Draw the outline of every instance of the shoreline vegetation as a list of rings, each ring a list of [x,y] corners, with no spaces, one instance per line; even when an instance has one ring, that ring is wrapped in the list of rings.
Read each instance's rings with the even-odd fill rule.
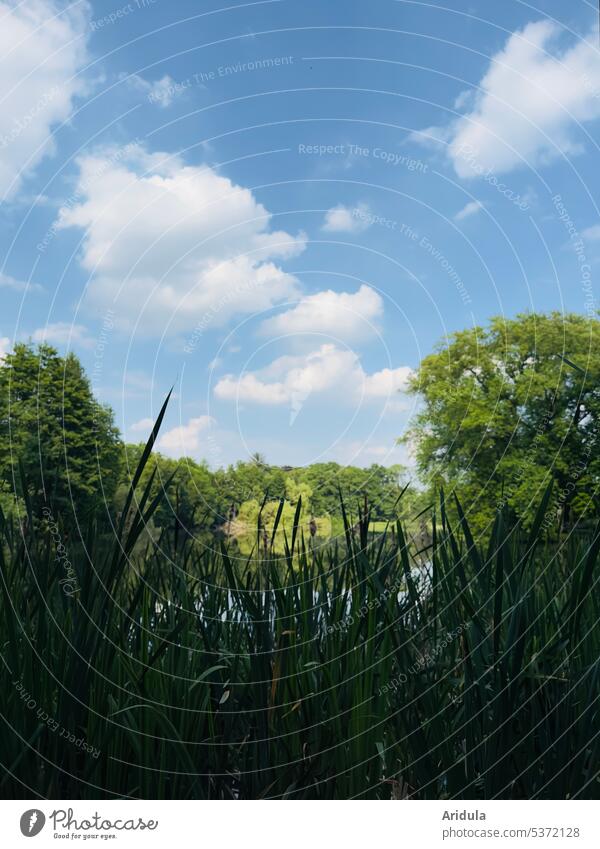
[[[5,441],[0,443],[4,485],[0,498],[0,683],[3,688],[3,797],[242,799],[595,799],[600,798],[600,648],[598,464],[598,353],[582,358],[590,322],[572,318],[568,354],[555,355],[557,317],[540,319],[539,348],[531,354],[526,316],[512,327],[512,347],[493,322],[486,338],[467,330],[422,363],[414,384],[425,400],[412,432],[422,473],[431,472],[429,486],[414,490],[401,467],[360,469],[323,463],[301,469],[271,466],[261,456],[214,473],[203,463],[169,460],[155,451],[170,395],[164,403],[146,444],[124,447],[109,409],[97,404],[78,359],[22,344],[0,366]],[[510,457],[499,437],[507,430],[515,435]],[[467,398],[469,402],[458,434],[455,421]],[[492,416],[488,393],[500,399]],[[464,462],[475,443],[477,462]],[[472,367],[473,345],[479,353],[479,366]]]
[[[240,558],[226,542],[204,548],[164,531],[156,542],[143,539],[158,502],[132,499],[111,537],[92,522],[79,540],[65,537],[64,545],[77,573],[77,592],[67,594],[61,584],[54,529],[43,530],[30,513],[24,528],[2,518],[3,614],[0,621],[7,770],[2,780],[2,795],[19,799],[25,790],[49,798],[107,797],[256,799],[260,798],[383,799],[598,798],[599,639],[597,582],[600,522],[591,535],[569,535],[557,544],[546,541],[540,532],[552,496],[546,491],[531,530],[508,526],[502,510],[485,545],[477,545],[458,502],[459,524],[450,521],[443,492],[432,514],[432,538],[424,564],[397,520],[394,533],[372,534],[361,510],[356,529],[345,519],[343,538],[325,547],[313,545],[296,522],[286,529],[284,554],[257,546],[252,556]],[[21,688],[39,709],[25,710],[18,690],[6,684],[18,671]],[[64,740],[37,716],[40,710],[66,729]],[[70,739],[93,746],[93,757]]]

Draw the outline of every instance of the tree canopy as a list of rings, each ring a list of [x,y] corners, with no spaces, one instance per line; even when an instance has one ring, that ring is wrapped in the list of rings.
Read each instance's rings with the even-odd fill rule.
[[[586,511],[600,481],[600,463],[597,446],[600,405],[600,321],[580,314],[519,314],[515,319],[493,318],[487,328],[477,327],[452,334],[434,353],[424,358],[410,383],[409,391],[420,395],[423,403],[405,439],[414,449],[421,479],[434,490],[441,484],[455,491],[481,526],[492,519],[497,506],[505,504],[527,522],[548,482],[554,482],[554,507],[565,523]]]
[[[454,333],[422,361],[408,388],[422,397],[420,408],[405,439],[414,449],[421,481],[432,494],[441,486],[456,492],[477,528],[485,526],[502,504],[529,524],[540,495],[550,481],[554,483],[553,515],[560,515],[564,525],[586,513],[600,483],[600,459],[597,451],[600,414],[600,321],[580,314],[521,314],[512,319],[494,317],[488,325]],[[110,409],[96,402],[83,368],[75,355],[60,356],[51,346],[19,344],[0,364],[0,497],[5,505],[20,487],[19,461],[24,468],[30,498],[51,501],[59,507],[75,504],[78,515],[107,502],[119,510],[143,446],[123,446]],[[194,532],[224,526],[236,516],[255,513],[266,498],[265,515],[283,498],[292,508],[302,498],[305,514],[340,519],[340,493],[351,513],[366,494],[374,521],[392,519],[407,472],[402,466],[362,468],[327,462],[301,467],[271,465],[261,454],[218,470],[192,458],[170,459],[155,453],[139,485],[144,488],[152,468],[156,470],[152,491],[167,490],[154,518],[157,527],[185,527]],[[418,495],[405,497],[399,509],[405,514],[422,502]]]
[[[5,493],[20,491],[19,462],[23,466],[29,495],[35,507],[47,499],[62,509],[72,504],[79,515],[102,504],[111,502],[118,482],[121,451],[119,433],[114,424],[112,411],[95,400],[89,381],[77,357],[71,353],[62,358],[53,347],[44,344],[35,349],[32,345],[20,343],[0,364],[0,475]]]
[[[154,452],[139,481],[139,491],[143,492],[151,474],[155,472],[151,490],[151,498],[162,490],[164,497],[153,519],[158,527],[172,527],[175,521],[196,534],[200,526],[205,528],[227,526],[234,517],[253,527],[263,504],[262,518],[266,525],[277,511],[280,498],[293,509],[302,498],[304,516],[313,514],[317,517],[341,517],[340,492],[349,513],[356,514],[357,504],[366,494],[373,520],[392,518],[405,470],[402,466],[387,467],[376,465],[365,468],[328,463],[316,464],[304,467],[285,467],[270,465],[263,457],[259,463],[255,458],[211,471],[206,464],[189,458],[174,460]],[[143,445],[125,445],[121,480],[116,497],[117,508],[122,506],[134,470],[143,450]],[[284,514],[293,516],[293,510]]]
[[[66,508],[73,509],[80,518],[104,505],[121,511],[144,445],[123,445],[109,408],[96,402],[81,363],[72,352],[63,358],[49,345],[18,344],[0,363],[0,498],[5,509],[14,503],[14,493],[20,493],[20,463],[23,467],[29,496],[36,510],[50,501],[65,518]],[[281,498],[292,508],[302,499],[303,514],[319,517],[340,517],[340,492],[350,513],[356,513],[356,503],[366,495],[375,520],[391,518],[404,468],[375,465],[365,468],[328,463],[299,467],[270,465],[259,453],[225,468],[210,470],[206,462],[187,458],[171,459],[155,451],[138,483],[140,498],[152,475],[151,496],[163,495],[152,521],[158,529],[186,529],[193,534],[228,525],[233,517],[254,515],[265,501],[263,520],[276,513]]]

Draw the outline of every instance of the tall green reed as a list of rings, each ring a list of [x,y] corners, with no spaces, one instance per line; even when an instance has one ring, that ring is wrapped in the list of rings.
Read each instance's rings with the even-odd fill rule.
[[[357,507],[357,522],[344,511],[344,536],[322,548],[304,532],[300,503],[290,527],[284,527],[284,553],[274,551],[277,521],[270,541],[259,533],[253,554],[245,558],[222,540],[210,548],[164,531],[157,541],[146,530],[159,501],[137,487],[162,419],[163,409],[134,478],[124,512],[109,529],[94,517],[75,535],[55,519],[52,528],[31,510],[18,526],[0,517],[2,728],[1,796],[260,799],[264,798],[598,798],[599,654],[598,556],[600,528],[548,542],[541,533],[551,493],[543,497],[534,526],[527,534],[500,510],[485,545],[474,539],[460,504],[453,502],[452,521],[443,495],[431,518],[431,543],[420,552],[393,516],[385,534],[370,534],[368,504]],[[65,557],[74,573],[66,591]]]

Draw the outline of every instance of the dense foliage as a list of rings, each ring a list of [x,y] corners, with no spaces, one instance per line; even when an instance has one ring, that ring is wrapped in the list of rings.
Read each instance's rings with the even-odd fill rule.
[[[600,798],[600,604],[597,590],[600,531],[595,496],[598,481],[595,323],[571,316],[558,346],[558,316],[526,317],[457,335],[447,348],[425,360],[412,388],[424,392],[424,405],[413,431],[421,472],[465,495],[474,526],[457,500],[435,490],[435,509],[410,500],[401,467],[360,469],[328,463],[301,468],[270,466],[262,456],[215,472],[194,460],[170,460],[153,451],[164,408],[146,446],[122,446],[108,410],[97,406],[77,359],[20,345],[0,368],[2,397],[0,467],[6,486],[20,488],[19,513],[0,512],[0,685],[4,694],[0,794],[5,797],[264,798]],[[250,527],[255,543],[247,554],[234,537],[214,530],[238,523]],[[403,517],[422,523],[408,534]],[[81,524],[72,526],[73,504]],[[526,343],[535,328],[536,345]]]
[[[62,358],[51,346],[41,345],[37,350],[31,345],[19,343],[0,363],[0,477],[5,495],[2,500],[5,509],[10,507],[15,492],[22,496],[19,463],[23,468],[28,484],[28,494],[37,507],[51,499],[56,508],[68,512],[73,508],[79,517],[112,500],[120,475],[121,446],[118,431],[114,425],[112,411],[95,400],[89,382],[78,359],[71,353]]]
[[[175,521],[183,529],[198,534],[201,530],[248,526],[254,531],[259,512],[267,526],[271,525],[281,500],[285,501],[286,516],[291,515],[301,497],[304,515],[320,520],[319,527],[341,529],[340,495],[355,511],[357,501],[369,500],[372,521],[384,520],[389,516],[406,481],[406,470],[401,466],[386,467],[376,464],[366,468],[343,466],[333,462],[316,464],[305,467],[283,467],[270,465],[261,457],[212,471],[206,465],[189,458],[173,460],[154,452],[140,479],[139,488],[140,494],[154,472],[151,490],[153,497],[163,491],[165,496],[153,522],[158,527],[174,526]],[[122,507],[132,474],[143,451],[144,445],[125,445],[124,450],[123,470],[116,500],[117,507]],[[415,505],[415,495],[411,493],[402,507]]]
[[[144,535],[156,506],[147,499],[118,525],[113,539],[102,538],[91,525],[83,543],[65,543],[58,521],[43,534],[25,530],[25,546],[11,523],[2,525],[1,680],[4,716],[1,793],[7,797],[91,798],[116,796],[219,799],[295,798],[596,798],[600,797],[598,724],[600,625],[597,585],[600,530],[550,546],[537,540],[550,501],[543,500],[531,535],[506,530],[502,512],[485,548],[475,547],[466,519],[459,530],[450,526],[443,501],[427,565],[405,541],[400,521],[392,537],[373,539],[364,517],[355,533],[348,524],[343,545],[319,549],[294,525],[283,557],[263,550],[251,561],[237,560],[228,549],[205,550],[165,532],[156,543]]]
[[[76,514],[79,519],[103,506],[109,513],[123,506],[131,478],[143,451],[144,445],[122,445],[111,410],[94,400],[90,384],[77,357],[71,352],[64,358],[48,345],[17,344],[0,364],[0,500],[6,513],[12,512],[15,492],[22,497],[20,464],[28,482],[28,495],[34,503],[36,515],[48,500],[65,515]],[[286,499],[287,509],[294,508],[301,495],[305,510],[323,519],[335,517],[340,524],[339,493],[352,503],[366,495],[372,506],[372,518],[382,518],[397,498],[405,469],[375,465],[367,469],[324,462],[303,468],[270,466],[261,456],[212,472],[205,463],[188,458],[174,460],[155,452],[139,483],[140,492],[154,473],[151,493],[164,495],[154,519],[157,528],[178,526],[196,534],[227,525],[232,514],[245,516],[254,527],[257,510],[267,498],[265,518],[274,513],[281,498]]]

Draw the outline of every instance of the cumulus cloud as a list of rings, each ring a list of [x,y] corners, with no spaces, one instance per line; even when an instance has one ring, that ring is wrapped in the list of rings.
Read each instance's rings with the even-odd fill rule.
[[[199,417],[190,419],[187,424],[178,426],[164,433],[159,439],[157,444],[158,450],[172,457],[190,456],[200,450],[202,434],[214,425],[214,421],[208,414]]]
[[[339,232],[356,233],[361,232],[368,228],[370,223],[370,211],[367,204],[361,203],[356,206],[351,208],[340,204],[332,208],[327,211],[323,225],[322,230],[326,232]]]
[[[179,97],[184,91],[186,87],[181,84],[176,82],[171,76],[167,74],[157,80],[150,81],[137,74],[133,74],[128,76],[122,75],[122,78],[126,80],[129,86],[142,92],[145,94],[149,102],[157,105],[163,108],[169,107],[177,97]]]
[[[51,345],[67,346],[71,347],[76,346],[87,348],[93,347],[95,343],[93,338],[90,337],[87,328],[80,324],[74,324],[67,322],[55,322],[35,330],[32,335],[33,341],[37,343],[45,343]]]
[[[459,104],[470,109],[465,115],[445,127],[433,127],[416,136],[424,140],[434,139],[448,144],[448,154],[458,175],[462,177],[473,177],[487,172],[504,173],[523,165],[538,166],[561,152],[574,156],[581,148],[576,134],[577,126],[600,118],[600,55],[596,46],[597,31],[566,45],[562,28],[548,19],[528,24],[525,28],[512,34],[501,51],[493,57],[476,93],[459,98]]]
[[[327,290],[303,297],[295,307],[262,323],[261,330],[268,335],[282,335],[308,333],[319,333],[326,334],[348,341],[353,340],[369,334],[383,315],[383,300],[377,292],[367,285],[362,284],[356,293],[338,292]]]
[[[56,228],[78,227],[85,232],[81,264],[92,274],[88,304],[103,309],[110,307],[116,312],[116,322],[128,329],[141,317],[141,332],[161,333],[170,320],[170,333],[221,325],[233,315],[264,310],[299,293],[296,277],[283,271],[278,263],[303,251],[306,237],[270,229],[271,215],[249,190],[237,185],[208,166],[187,166],[180,157],[148,152],[141,144],[133,143],[124,148],[105,151],[80,158],[76,201],[61,208]]]
[[[176,81],[167,74],[158,80],[151,82],[148,97],[151,102],[156,103],[163,108],[169,107],[177,96],[181,93],[181,88],[177,85]]]
[[[227,375],[220,379],[214,388],[216,396],[225,400],[237,400],[269,405],[274,404],[284,404],[290,400],[290,393],[282,382],[267,383],[262,380],[252,373],[248,373],[238,378],[231,374]]]
[[[378,372],[368,375],[364,374],[362,391],[367,398],[386,398],[395,393],[404,390],[413,371],[408,366],[403,366],[395,369],[385,368]]]
[[[387,399],[394,393],[405,389],[412,370],[405,366],[394,369],[387,368],[371,374],[365,372],[355,352],[341,349],[332,344],[324,344],[314,351],[302,356],[283,356],[276,359],[267,368],[254,372],[247,372],[239,377],[229,374],[217,382],[214,391],[219,399],[267,405],[290,405],[296,411],[310,395],[326,393],[328,397],[350,403],[358,403],[363,399]]]
[[[471,201],[466,204],[454,217],[455,221],[459,222],[481,211],[484,206],[478,201]]]
[[[24,177],[38,165],[42,158],[53,152],[52,132],[55,126],[69,118],[72,112],[74,99],[84,88],[80,72],[86,63],[86,38],[90,13],[90,6],[85,2],[64,6],[48,0],[27,0],[27,3],[0,2],[0,194],[10,198],[17,193]]]

